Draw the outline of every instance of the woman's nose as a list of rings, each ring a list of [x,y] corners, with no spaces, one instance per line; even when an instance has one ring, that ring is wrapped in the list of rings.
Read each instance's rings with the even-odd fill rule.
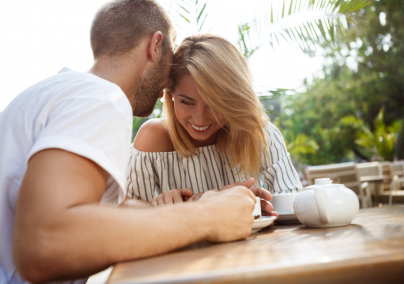
[[[211,111],[210,111],[209,107],[205,106],[204,107],[198,108],[196,112],[193,114],[193,118],[194,122],[197,126],[204,126],[208,124],[209,124],[209,119],[211,115]]]

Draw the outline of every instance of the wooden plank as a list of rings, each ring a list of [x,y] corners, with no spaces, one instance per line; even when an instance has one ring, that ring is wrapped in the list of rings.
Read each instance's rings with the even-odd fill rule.
[[[404,205],[378,208],[362,209],[351,225],[341,227],[312,229],[299,225],[279,225],[250,236],[247,240],[229,243],[217,244],[201,243],[176,252],[156,257],[131,262],[116,264],[108,283],[265,283],[269,280],[279,283],[335,283],[347,280],[374,283],[386,281],[390,283],[404,281]]]
[[[360,177],[360,181],[363,182],[382,182],[386,179],[388,179],[388,176],[382,175],[378,175],[380,176],[364,176]]]

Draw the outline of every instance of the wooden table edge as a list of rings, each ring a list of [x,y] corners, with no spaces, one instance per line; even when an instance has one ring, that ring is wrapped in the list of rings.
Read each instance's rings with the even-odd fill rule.
[[[201,272],[191,275],[177,275],[164,279],[157,279],[153,278],[148,280],[144,278],[138,279],[118,280],[112,281],[110,274],[107,284],[140,283],[152,283],[161,284],[184,283],[236,283],[240,281],[247,283],[256,283],[256,281],[272,279],[275,277],[280,277],[287,276],[291,271],[292,266],[285,265],[279,266],[274,266],[273,263],[269,264],[264,263],[260,265],[256,265],[226,269],[222,269],[214,272],[210,271],[208,277],[206,272]],[[390,255],[380,255],[378,259],[372,258],[360,258],[348,260],[343,259],[338,261],[328,262],[327,261],[307,264],[302,264],[298,266],[293,265],[293,273],[296,278],[300,275],[308,274],[315,271],[316,275],[323,272],[330,273],[330,270],[337,270],[341,272],[355,269],[358,273],[363,270],[369,270],[369,267],[384,265],[387,267],[392,266],[395,264],[401,265],[401,269],[404,269],[404,247],[401,255],[395,255],[393,259]],[[402,276],[404,280],[404,272]],[[356,262],[361,261],[360,264]]]

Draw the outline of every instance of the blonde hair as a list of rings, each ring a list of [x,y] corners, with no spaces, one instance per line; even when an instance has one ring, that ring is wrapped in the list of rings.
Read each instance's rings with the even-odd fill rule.
[[[252,77],[247,62],[239,50],[224,38],[210,34],[202,34],[185,38],[174,54],[173,63],[170,74],[170,85],[166,91],[163,114],[166,119],[166,126],[175,149],[179,153],[185,158],[197,152],[187,132],[179,122],[175,115],[173,102],[171,98],[180,77],[186,74],[190,74],[196,82],[197,88],[202,98],[214,113],[219,114],[227,122],[220,130],[217,143],[217,149],[227,155],[232,168],[240,166],[238,175],[249,174],[257,178],[259,174],[262,156],[263,152],[268,159],[268,149],[265,134],[269,120],[267,115],[252,87]]]

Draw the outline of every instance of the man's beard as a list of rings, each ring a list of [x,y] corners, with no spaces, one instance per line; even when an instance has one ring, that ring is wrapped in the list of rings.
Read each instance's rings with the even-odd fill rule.
[[[159,64],[153,69],[149,71],[143,76],[139,80],[136,87],[133,91],[132,96],[133,100],[132,103],[133,115],[139,117],[146,117],[150,115],[153,111],[157,101],[160,95],[163,90],[162,84],[165,80],[164,79],[164,72],[165,58],[161,58]]]

